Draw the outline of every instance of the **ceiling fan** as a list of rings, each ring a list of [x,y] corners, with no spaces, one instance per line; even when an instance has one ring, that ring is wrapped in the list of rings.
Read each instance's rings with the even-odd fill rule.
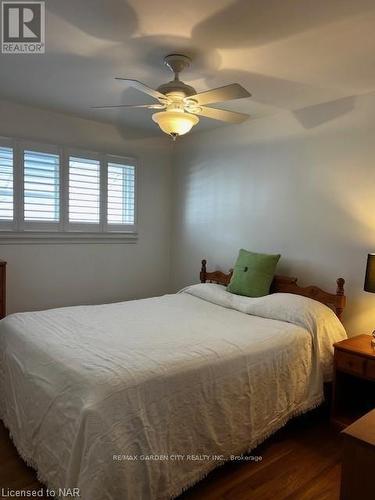
[[[179,73],[191,65],[191,59],[185,55],[177,54],[169,54],[164,59],[164,63],[174,74],[174,79],[166,84],[162,84],[155,90],[136,80],[121,78],[114,78],[125,82],[130,86],[155,98],[158,102],[154,104],[95,106],[91,107],[95,109],[126,108],[146,108],[159,111],[153,114],[152,118],[159,126],[162,131],[168,134],[175,140],[178,136],[188,133],[199,121],[199,116],[231,123],[243,123],[250,115],[221,109],[204,106],[229,100],[250,97],[250,93],[240,85],[236,83],[198,93],[192,86],[186,84],[179,79]]]

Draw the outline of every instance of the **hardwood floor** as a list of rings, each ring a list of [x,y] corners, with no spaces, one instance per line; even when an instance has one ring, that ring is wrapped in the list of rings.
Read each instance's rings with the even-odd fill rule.
[[[329,426],[327,413],[324,409],[312,412],[293,421],[251,453],[262,457],[262,461],[258,462],[229,463],[215,470],[204,480],[181,496],[179,500],[292,500],[338,500],[339,496],[341,439],[337,431]],[[25,465],[18,455],[4,426],[0,423],[0,488],[25,489],[39,489],[43,486],[38,482],[34,471]]]
[[[319,410],[294,420],[266,441],[250,454],[262,456],[262,461],[257,463],[229,463],[215,470],[204,480],[181,496],[179,500],[196,500],[204,498],[206,500],[293,500],[339,500],[341,465],[340,461],[341,451],[341,439],[337,430],[331,427],[326,410]]]

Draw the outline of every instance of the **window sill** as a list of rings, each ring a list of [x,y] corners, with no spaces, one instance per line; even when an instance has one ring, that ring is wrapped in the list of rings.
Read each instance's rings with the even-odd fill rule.
[[[138,238],[138,234],[134,232],[107,232],[109,233],[70,232],[26,231],[20,232],[0,231],[0,245],[25,244],[47,244],[94,243],[118,243],[122,244],[127,243],[136,243]]]

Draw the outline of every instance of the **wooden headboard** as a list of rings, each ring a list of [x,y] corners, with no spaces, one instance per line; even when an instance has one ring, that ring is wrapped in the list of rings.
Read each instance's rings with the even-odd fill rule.
[[[297,283],[297,278],[276,275],[271,286],[271,293],[279,292],[296,294],[311,298],[320,302],[332,308],[340,320],[346,303],[346,298],[344,294],[344,288],[345,280],[342,278],[338,278],[336,282],[337,286],[336,293],[334,294],[325,291],[316,286],[300,287]],[[224,285],[228,285],[232,275],[233,270],[230,270],[228,274],[226,274],[221,271],[207,272],[206,266],[207,260],[203,259],[200,274],[200,279],[201,283],[212,282]]]

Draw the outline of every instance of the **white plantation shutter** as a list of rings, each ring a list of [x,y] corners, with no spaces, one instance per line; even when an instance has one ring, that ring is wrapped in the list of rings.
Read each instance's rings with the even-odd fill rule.
[[[29,150],[25,150],[24,155],[24,221],[52,222],[59,222],[60,218],[60,160],[59,155]]]
[[[21,141],[6,137],[0,137],[0,241],[17,241],[27,238],[37,241],[66,241],[70,239],[80,241],[135,241],[137,237],[136,213],[137,185],[137,167],[134,159],[128,157],[71,149],[60,146]]]
[[[111,225],[113,224],[120,225],[133,225],[135,222],[135,167],[131,165],[124,165],[119,163],[109,162],[108,167],[107,181],[108,185],[107,194],[107,223]]]
[[[13,162],[13,148],[7,147],[0,147],[0,221],[12,221],[14,217],[13,201],[14,197]]]
[[[69,223],[94,224],[99,224],[100,220],[100,162],[97,160],[71,156],[69,158]]]

